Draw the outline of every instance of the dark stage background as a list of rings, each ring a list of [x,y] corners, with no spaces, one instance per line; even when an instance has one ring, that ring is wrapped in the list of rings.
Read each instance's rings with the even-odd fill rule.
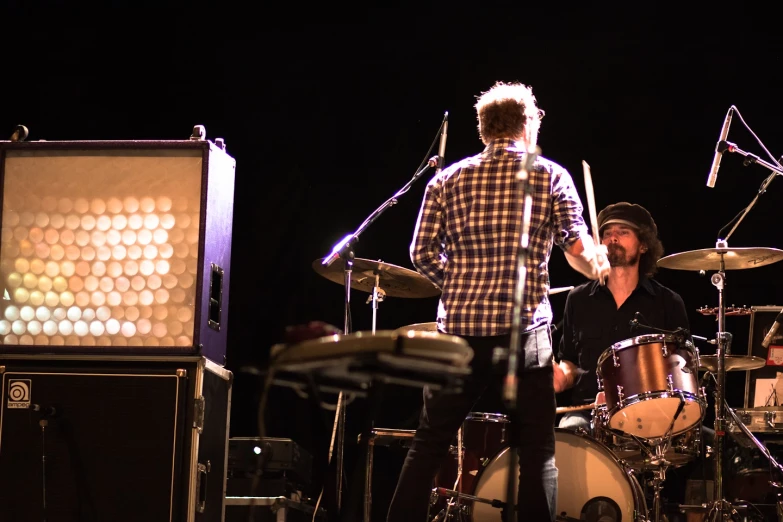
[[[741,155],[725,155],[715,189],[705,183],[725,112],[734,103],[749,126],[777,158],[783,151],[780,36],[761,27],[771,13],[750,7],[688,18],[641,5],[638,11],[600,13],[587,7],[463,12],[395,9],[263,11],[230,16],[219,6],[198,5],[176,10],[110,9],[72,13],[60,7],[35,10],[4,8],[2,94],[0,139],[7,139],[16,123],[28,126],[31,140],[188,139],[193,125],[205,125],[208,139],[223,138],[237,163],[228,336],[228,368],[236,374],[230,435],[251,436],[257,434],[256,409],[261,380],[248,369],[264,369],[270,347],[282,339],[284,327],[319,320],[343,327],[343,288],[315,273],[310,263],[330,252],[332,246],[411,179],[421,161],[437,152],[437,132],[445,111],[450,112],[446,163],[480,152],[474,109],[475,96],[498,80],[529,83],[546,113],[539,139],[543,154],[570,170],[583,197],[582,159],[591,164],[598,208],[623,199],[644,205],[656,219],[667,254],[714,247],[720,229],[748,204],[769,172],[760,166],[743,167]],[[361,235],[355,256],[411,268],[407,250],[429,173]],[[292,391],[274,388],[266,411],[268,435],[291,437],[324,461],[328,431]],[[727,304],[739,306],[783,305],[783,262],[755,269],[728,272]],[[730,247],[783,247],[778,223],[783,182],[776,180],[728,241]],[[694,334],[714,338],[716,321],[697,312],[700,306],[717,306],[717,292],[706,275],[662,268],[657,278],[684,296]],[[434,320],[438,300],[389,298],[378,308],[378,330]],[[412,430],[420,404],[420,390],[394,389],[375,425]],[[401,454],[377,459],[376,509],[382,510],[400,464]],[[552,287],[576,285],[584,281],[555,249],[551,263]],[[768,161],[762,148],[735,114],[728,140]],[[372,314],[364,293],[353,291],[353,330],[370,330]],[[728,317],[727,327],[734,335],[733,353],[747,353],[748,316]],[[730,405],[742,407],[744,374],[733,371],[728,380]],[[364,412],[358,400],[348,407],[349,434]],[[552,296],[556,322],[562,317],[565,293]],[[702,353],[714,353],[713,345],[701,345]]]

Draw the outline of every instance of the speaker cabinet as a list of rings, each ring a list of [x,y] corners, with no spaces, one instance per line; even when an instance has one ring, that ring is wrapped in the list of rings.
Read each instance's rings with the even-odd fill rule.
[[[49,522],[150,521],[221,522],[224,516],[230,404],[233,374],[203,357],[144,358],[125,356],[109,357],[0,355],[2,385],[0,420],[0,519],[6,522]]]
[[[2,192],[2,211],[0,221],[0,283],[2,287],[0,322],[0,352],[33,354],[52,353],[91,354],[98,353],[203,355],[220,365],[225,363],[235,163],[222,142],[200,139],[181,141],[130,141],[0,142],[0,185]]]

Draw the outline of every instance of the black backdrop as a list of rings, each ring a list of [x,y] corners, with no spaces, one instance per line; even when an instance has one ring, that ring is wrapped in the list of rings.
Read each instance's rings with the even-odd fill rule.
[[[316,274],[310,265],[411,178],[421,160],[437,152],[430,149],[445,110],[449,112],[447,163],[481,150],[473,108],[475,96],[498,80],[530,83],[546,115],[539,140],[544,155],[569,168],[582,195],[581,159],[591,164],[598,208],[621,199],[639,203],[655,216],[667,254],[714,247],[720,228],[749,203],[769,172],[759,166],[743,167],[740,155],[725,155],[715,189],[705,183],[723,118],[731,104],[737,105],[749,128],[735,116],[728,139],[769,161],[751,129],[776,157],[783,152],[780,57],[783,47],[774,27],[763,27],[771,13],[752,7],[735,7],[731,13],[674,14],[671,10],[642,6],[636,11],[600,11],[590,7],[483,7],[476,12],[420,6],[417,10],[279,6],[232,14],[225,5],[107,7],[76,12],[59,5],[26,9],[12,3],[3,12],[0,138],[7,139],[16,123],[28,126],[31,140],[186,139],[195,124],[205,125],[208,139],[223,137],[237,164],[229,318],[228,368],[236,373],[231,431],[233,436],[255,435],[259,380],[245,369],[264,367],[270,346],[281,340],[284,327],[318,319],[342,327],[343,287]],[[355,256],[411,267],[407,251],[426,179],[421,180],[360,237]],[[324,459],[324,440],[304,402],[287,390],[273,390],[267,413],[269,434],[293,438]],[[777,179],[728,241],[732,247],[783,247],[777,224],[782,187]],[[692,271],[661,270],[658,279],[684,296],[694,334],[713,338],[717,328],[714,318],[697,313],[699,306],[717,306],[717,292],[708,278]],[[781,263],[754,269],[728,273],[727,305],[781,305]],[[388,329],[433,320],[438,300],[389,298],[380,305],[377,328]],[[412,428],[419,404],[419,390],[399,389],[386,402],[377,426]],[[584,281],[555,250],[551,263],[552,287],[575,285]],[[364,293],[353,292],[354,330],[370,330],[372,314]],[[726,324],[735,337],[733,353],[747,353],[748,317],[730,317]],[[729,375],[731,405],[742,406],[743,374]],[[565,294],[553,296],[555,322],[561,318]],[[350,405],[348,419],[361,417],[362,405]]]

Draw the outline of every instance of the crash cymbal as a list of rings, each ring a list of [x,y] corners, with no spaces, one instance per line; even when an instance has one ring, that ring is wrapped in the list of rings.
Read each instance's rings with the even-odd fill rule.
[[[663,257],[657,263],[658,267],[683,270],[712,270],[716,271],[721,269],[721,258],[724,262],[724,269],[731,270],[755,268],[774,263],[783,259],[783,250],[765,247],[749,248],[730,248],[712,248],[682,252]]]
[[[376,275],[379,276],[378,285],[389,297],[422,298],[440,295],[440,289],[423,276],[413,270],[379,261],[357,258],[353,262],[351,277],[351,288],[366,292],[371,293],[376,283]],[[316,259],[312,264],[313,269],[319,274],[333,282],[344,285],[344,265],[339,260],[328,267],[322,264],[323,259]]]
[[[765,359],[760,357],[743,355],[724,355],[724,363],[726,371],[747,370],[752,370],[764,367],[766,363]],[[699,359],[701,371],[717,372],[717,355],[701,355]]]

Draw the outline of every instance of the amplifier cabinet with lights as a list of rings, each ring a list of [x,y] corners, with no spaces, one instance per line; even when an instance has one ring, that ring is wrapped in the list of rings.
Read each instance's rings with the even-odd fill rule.
[[[222,522],[224,518],[230,408],[233,374],[202,356],[150,357],[137,356],[29,355],[0,355],[0,519],[10,522],[137,521],[179,522]]]
[[[0,272],[3,298],[0,302],[0,353],[26,353],[202,355],[219,364],[225,364],[235,169],[235,160],[227,154],[223,140],[198,139],[173,141],[72,141],[0,142],[0,187],[2,191],[0,219]]]

